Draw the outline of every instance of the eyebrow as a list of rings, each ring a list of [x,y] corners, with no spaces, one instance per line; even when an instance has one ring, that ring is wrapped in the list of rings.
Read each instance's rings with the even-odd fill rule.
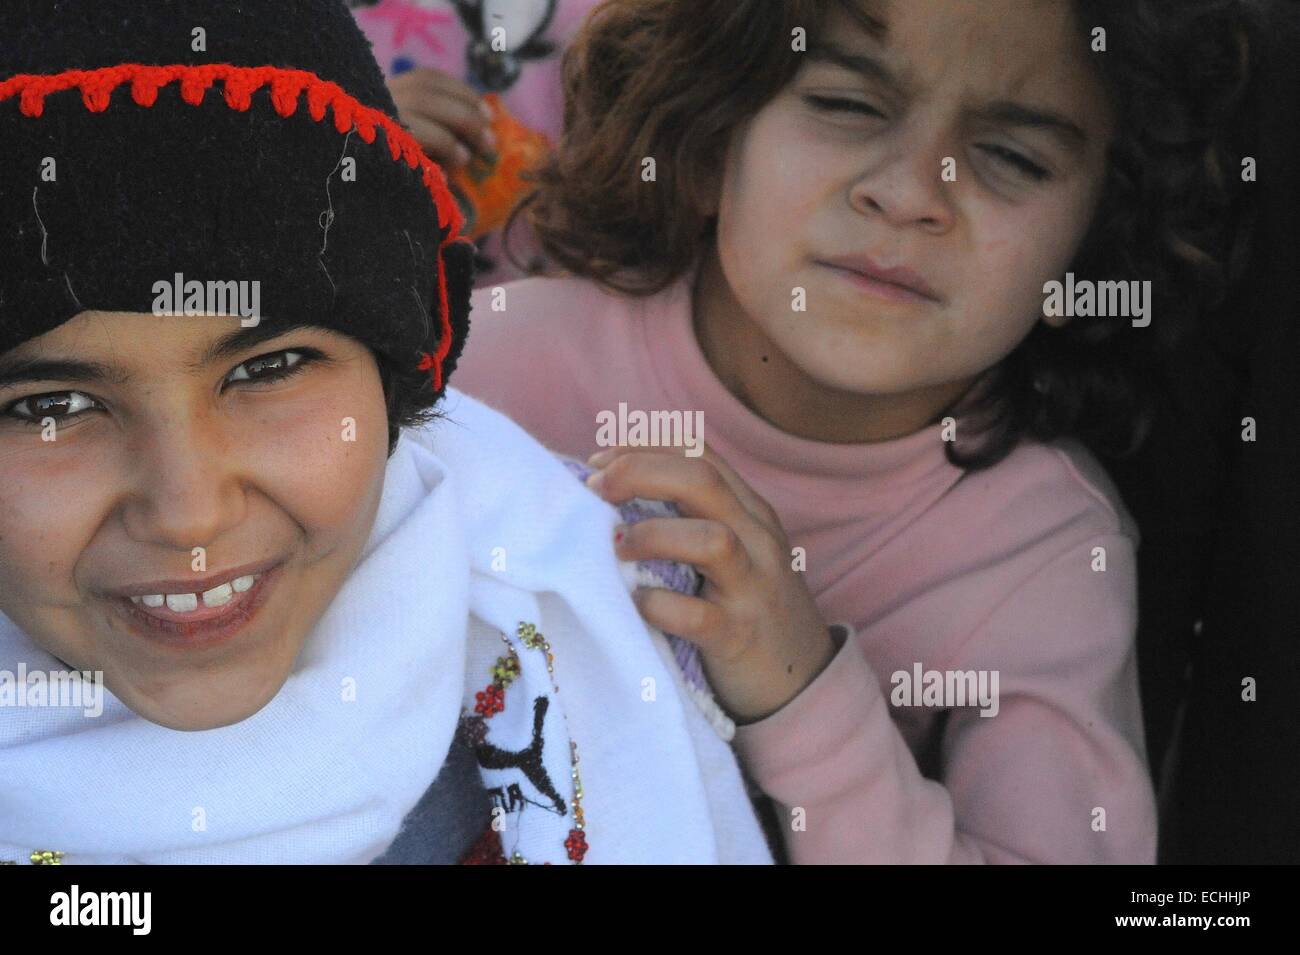
[[[320,328],[307,321],[292,321],[284,323],[269,323],[262,319],[257,325],[239,328],[218,339],[205,349],[199,358],[186,364],[189,371],[200,371],[205,367],[222,359],[228,358],[263,342],[286,335],[296,330],[308,327]]]
[[[99,362],[60,357],[43,358],[39,357],[0,357],[0,387],[36,381],[70,381],[90,383],[105,382],[121,386],[132,380],[133,375],[120,367]],[[304,327],[316,327],[305,321],[296,321],[286,324],[269,323],[264,320],[255,326],[241,327],[221,337],[206,348],[198,359],[187,363],[187,370],[197,371],[224,358],[228,358],[265,341],[277,338]]]
[[[831,63],[869,79],[879,82],[897,92],[905,92],[910,85],[905,77],[901,77],[876,57],[866,54],[851,52],[829,42],[818,42],[809,47],[805,55],[809,61]]]
[[[1088,141],[1088,136],[1079,125],[1060,113],[1028,106],[1014,101],[999,101],[982,106],[974,112],[977,118],[996,125],[1042,130],[1055,137],[1065,148],[1082,148]],[[907,77],[898,75],[880,60],[870,55],[851,52],[830,43],[823,43],[810,48],[806,55],[813,62],[828,62],[882,84],[897,93],[906,93],[911,84]]]
[[[998,101],[979,109],[976,114],[980,118],[998,125],[1042,130],[1054,136],[1067,148],[1082,148],[1088,141],[1088,136],[1082,128],[1063,115],[1052,111],[1033,108],[1011,101]]]
[[[52,359],[30,358],[0,358],[0,387],[27,382],[45,380],[99,382],[105,381],[117,384],[123,384],[130,380],[130,375],[115,367],[96,362],[57,358]]]

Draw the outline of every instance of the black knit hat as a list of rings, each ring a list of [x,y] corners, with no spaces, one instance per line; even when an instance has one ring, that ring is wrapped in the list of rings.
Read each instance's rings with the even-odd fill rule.
[[[440,398],[466,338],[474,246],[460,236],[462,219],[440,170],[395,120],[397,113],[369,47],[342,0],[1,0],[0,5],[0,354],[88,310],[146,312],[156,309],[155,284],[181,274],[187,282],[260,282],[260,323],[320,325],[352,336],[387,361],[408,393],[400,404],[430,408]]]

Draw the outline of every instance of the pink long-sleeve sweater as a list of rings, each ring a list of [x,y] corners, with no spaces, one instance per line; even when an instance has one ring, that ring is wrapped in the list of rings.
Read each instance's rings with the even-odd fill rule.
[[[790,859],[798,863],[1154,862],[1156,839],[1155,799],[1146,764],[1135,655],[1137,528],[1100,464],[1077,442],[1025,442],[993,469],[967,475],[947,463],[938,426],[885,442],[842,446],[791,436],[760,418],[726,390],[708,365],[691,327],[690,274],[660,294],[644,299],[620,296],[577,278],[532,278],[506,284],[503,298],[483,287],[474,294],[471,333],[454,384],[504,411],[554,450],[583,458],[596,450],[599,412],[703,411],[704,437],[777,512],[793,546],[805,548],[807,584],[826,620],[851,625],[850,635],[826,669],[782,711],[737,731],[738,752],[758,785],[780,805]],[[955,698],[926,697],[927,671],[997,674],[997,705],[948,706]]]

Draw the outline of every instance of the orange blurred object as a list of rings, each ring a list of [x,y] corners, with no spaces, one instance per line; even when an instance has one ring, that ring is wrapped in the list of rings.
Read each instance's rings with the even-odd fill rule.
[[[483,97],[494,115],[490,127],[497,141],[497,151],[484,155],[474,154],[469,164],[455,171],[451,177],[452,183],[468,200],[474,208],[463,210],[467,219],[466,232],[470,239],[475,239],[504,225],[513,207],[531,188],[522,178],[522,174],[541,162],[549,152],[551,147],[545,135],[524,125],[509,113],[496,93],[488,93]]]

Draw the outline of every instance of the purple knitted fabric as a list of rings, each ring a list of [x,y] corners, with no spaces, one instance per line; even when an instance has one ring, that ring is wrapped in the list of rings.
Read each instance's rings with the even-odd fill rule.
[[[687,595],[697,595],[704,581],[690,564],[657,559],[636,561],[636,577],[639,585],[669,589]],[[696,647],[688,641],[671,633],[666,633],[677,663],[686,680],[695,687],[711,694]],[[635,498],[618,506],[623,522],[630,525],[651,517],[679,517],[678,509],[672,503]],[[594,469],[575,459],[562,455],[556,455],[577,478],[584,482]]]

